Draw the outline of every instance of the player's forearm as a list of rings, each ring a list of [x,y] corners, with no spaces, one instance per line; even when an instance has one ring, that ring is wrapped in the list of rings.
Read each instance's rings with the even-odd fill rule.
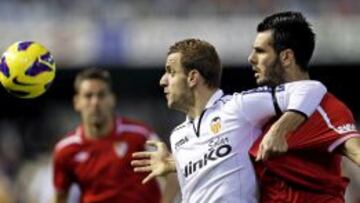
[[[353,152],[355,153],[351,153],[347,154],[347,156],[352,162],[356,164],[360,167],[360,152]]]
[[[162,200],[161,203],[170,203],[174,202],[174,200],[179,190],[179,185],[178,183],[176,174],[168,174],[170,175],[166,176],[166,182],[164,191],[162,196]]]
[[[353,154],[355,155],[351,157],[351,160],[355,163],[360,167],[360,152],[356,153],[358,154]]]
[[[285,112],[272,126],[269,131],[273,136],[284,136],[284,137],[290,133],[296,130],[306,119],[304,116],[299,114],[300,113],[292,112]]]
[[[294,112],[285,112],[279,119],[279,120],[274,123],[269,130],[264,136],[260,144],[258,153],[257,154],[256,161],[265,160],[276,155],[279,155],[284,153],[288,150],[288,146],[286,136],[290,133],[297,129],[305,120],[304,116]]]

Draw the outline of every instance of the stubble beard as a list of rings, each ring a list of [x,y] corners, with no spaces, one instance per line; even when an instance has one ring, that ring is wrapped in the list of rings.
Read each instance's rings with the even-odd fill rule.
[[[270,70],[267,72],[263,81],[258,82],[258,85],[264,85],[272,87],[274,87],[281,84],[285,82],[284,72],[284,68],[282,66],[278,57],[277,56],[273,63],[268,66],[268,70]]]
[[[193,103],[193,99],[190,94],[186,93],[185,94],[179,95],[178,94],[177,99],[173,99],[172,103],[168,103],[169,110],[170,109],[172,109],[187,114],[189,110],[189,108],[192,104]]]

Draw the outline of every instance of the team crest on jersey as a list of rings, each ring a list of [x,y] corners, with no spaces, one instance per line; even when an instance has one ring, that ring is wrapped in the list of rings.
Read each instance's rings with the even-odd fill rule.
[[[211,121],[210,125],[210,129],[212,133],[217,134],[219,132],[220,132],[222,126],[221,125],[221,118],[218,116],[214,118]]]
[[[81,163],[86,161],[89,157],[90,156],[88,152],[84,151],[80,151],[82,152],[77,153],[74,158],[74,159],[76,162],[80,162]]]
[[[114,145],[114,149],[117,156],[121,158],[124,157],[128,150],[128,147],[127,143],[123,142],[116,142]]]

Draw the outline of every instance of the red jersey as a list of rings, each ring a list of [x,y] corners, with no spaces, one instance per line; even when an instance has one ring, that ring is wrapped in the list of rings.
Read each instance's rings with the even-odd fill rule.
[[[130,164],[133,152],[144,151],[144,143],[152,136],[156,136],[154,132],[146,126],[124,118],[117,118],[115,127],[109,135],[97,140],[90,140],[85,137],[81,126],[78,127],[75,132],[61,140],[56,146],[54,153],[54,184],[57,191],[67,191],[72,183],[78,184],[81,190],[81,203],[156,203],[160,202],[160,189],[155,179],[144,185],[141,182],[148,174],[142,174],[134,173]]]
[[[255,162],[255,169],[260,182],[262,198],[263,202],[268,202],[272,198],[278,198],[283,202],[303,202],[299,196],[305,196],[314,196],[310,194],[324,194],[315,202],[321,202],[321,197],[325,203],[332,197],[343,202],[343,196],[348,183],[348,179],[341,176],[341,155],[334,152],[336,148],[350,138],[360,136],[356,129],[354,120],[351,111],[341,102],[328,92],[324,97],[320,105],[308,120],[297,130],[288,137],[289,151],[284,155],[261,162]],[[255,143],[250,150],[251,157],[255,159],[262,136]],[[293,191],[301,191],[297,193]]]

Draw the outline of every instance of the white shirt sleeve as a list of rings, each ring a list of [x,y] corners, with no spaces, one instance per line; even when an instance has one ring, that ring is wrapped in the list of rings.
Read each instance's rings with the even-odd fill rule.
[[[308,117],[312,114],[320,103],[327,90],[326,88],[320,81],[306,80],[304,81],[298,81],[285,84],[285,90],[284,94],[279,94],[278,95],[276,91],[276,97],[278,101],[280,108],[284,111],[296,111],[302,113]]]
[[[303,81],[293,82],[278,86],[275,90],[275,97],[273,97],[272,88],[266,87],[261,87],[234,95],[236,102],[239,106],[239,113],[246,118],[246,120],[256,126],[263,126],[268,120],[276,115],[276,102],[280,111],[283,112],[288,110],[297,111],[309,117],[320,103],[327,90],[323,84],[317,81],[305,80]]]

